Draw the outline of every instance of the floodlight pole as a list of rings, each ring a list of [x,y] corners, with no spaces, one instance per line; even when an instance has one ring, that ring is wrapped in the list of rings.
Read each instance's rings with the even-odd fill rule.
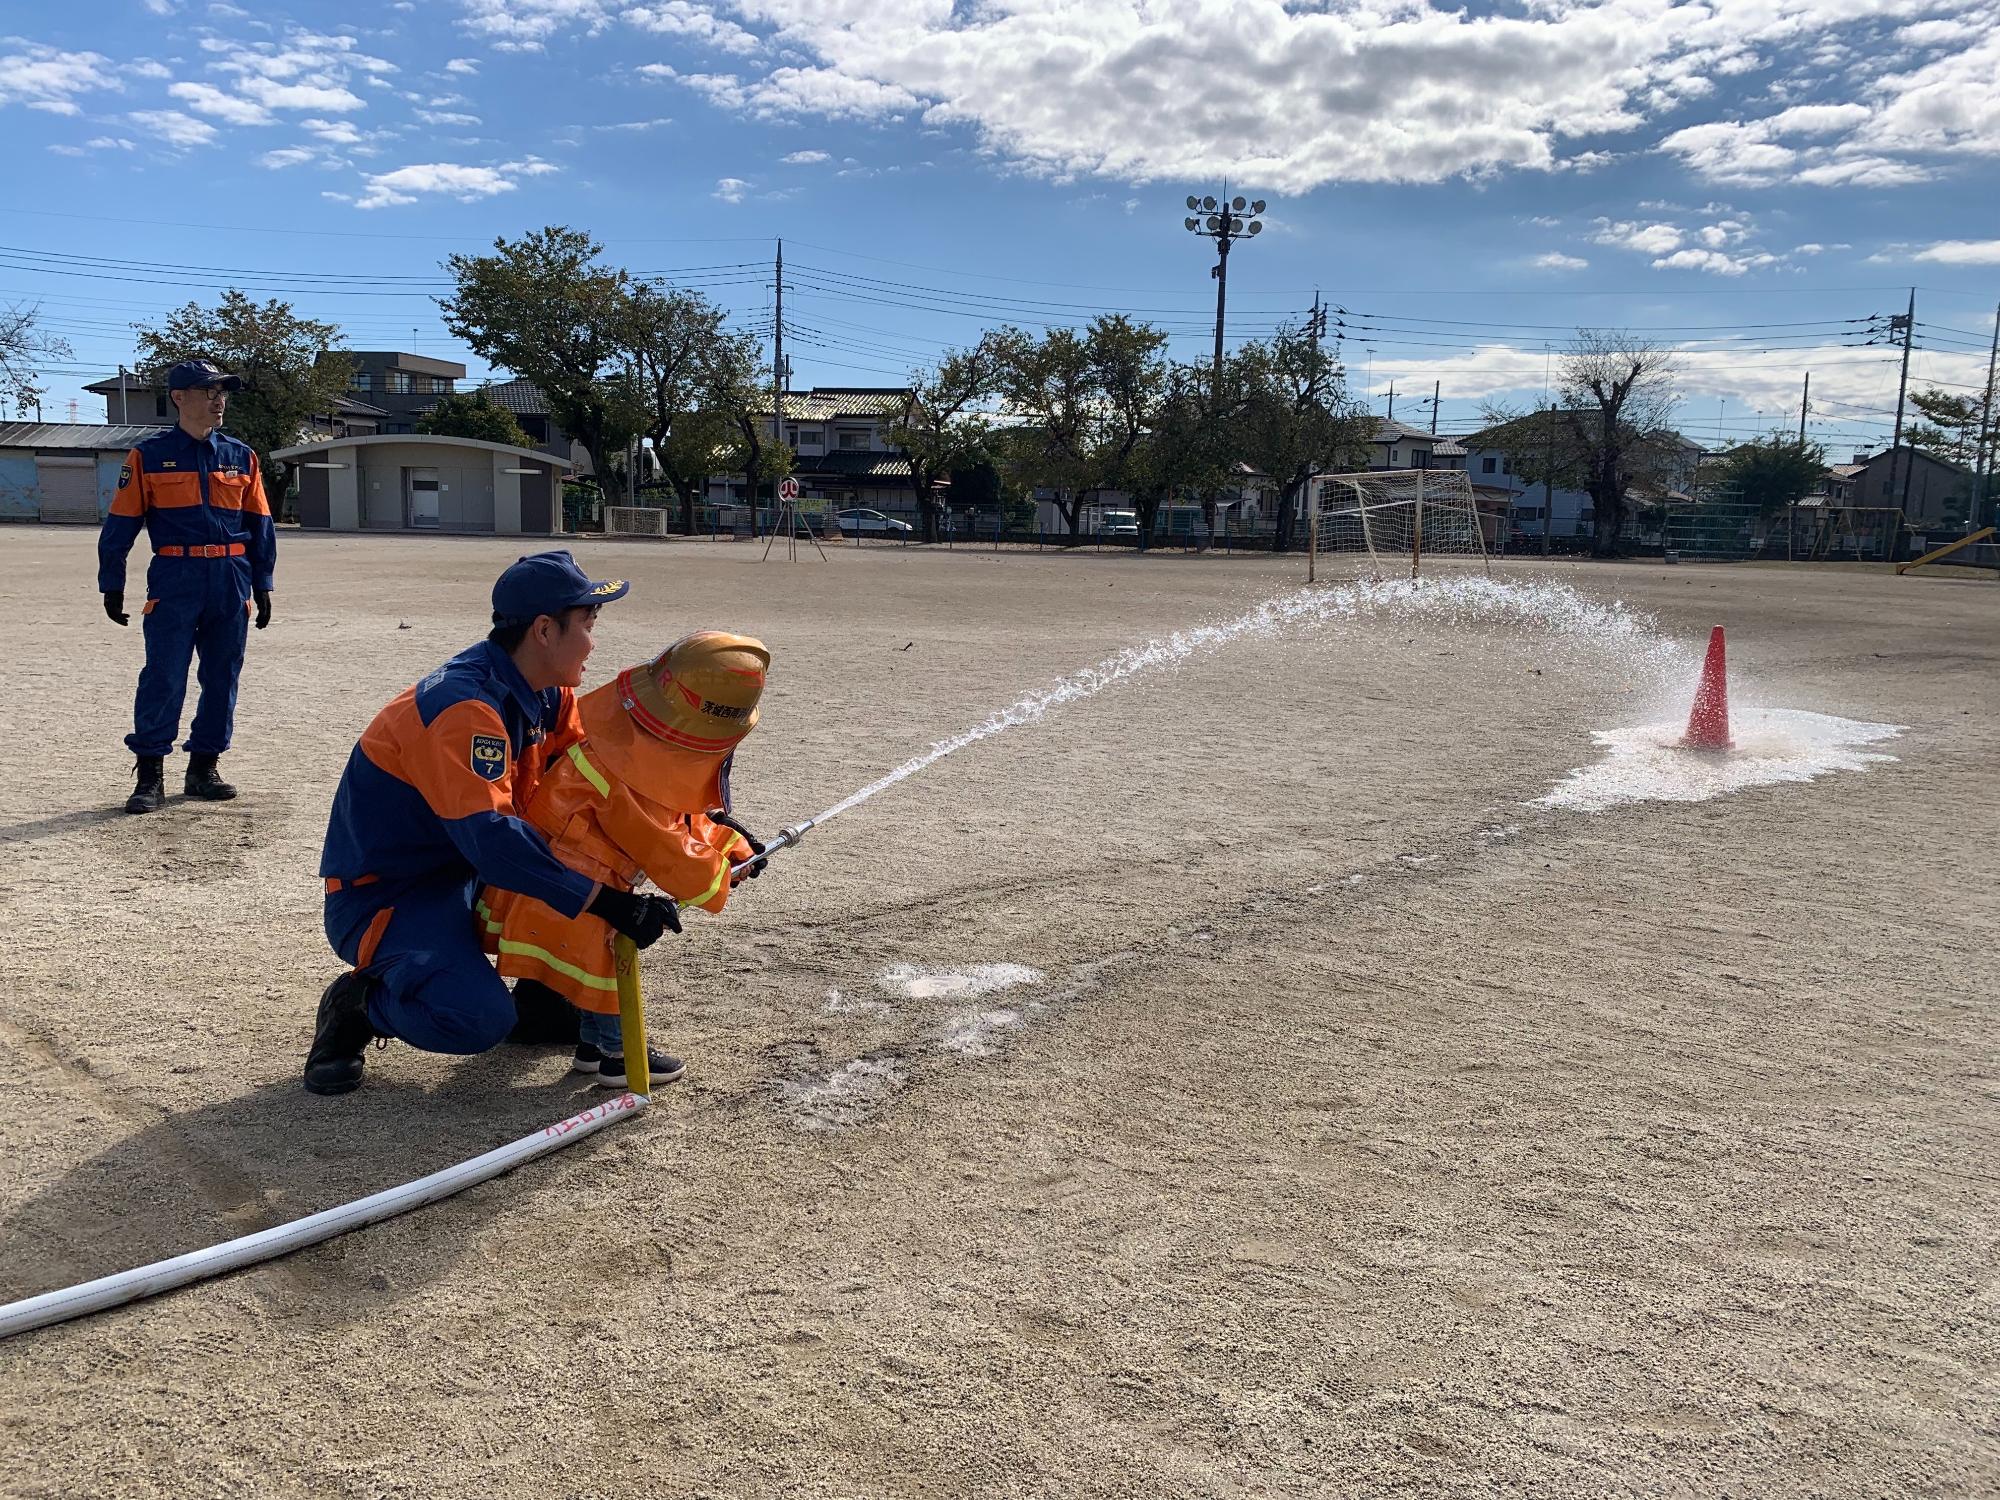
[[[1263,226],[1259,217],[1266,208],[1264,200],[1249,202],[1239,196],[1233,200],[1227,197],[1226,182],[1223,199],[1188,197],[1185,204],[1191,215],[1183,220],[1188,231],[1216,240],[1218,259],[1210,274],[1218,282],[1213,359],[1213,382],[1217,401],[1221,400],[1226,316],[1226,281],[1228,256],[1233,242],[1260,234]]]

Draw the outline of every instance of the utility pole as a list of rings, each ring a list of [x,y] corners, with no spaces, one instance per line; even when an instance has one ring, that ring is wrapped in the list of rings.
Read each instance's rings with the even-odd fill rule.
[[[1389,384],[1386,420],[1393,422],[1393,415],[1395,395],[1395,385],[1393,380]]]
[[[2000,307],[1996,307],[1995,332],[1989,359],[1988,380],[1982,398],[1980,430],[1976,469],[1977,478],[1976,491],[1977,500],[1973,512],[1968,518],[1969,525],[1976,529],[1980,523],[1980,509],[1989,505],[1989,485],[1993,470],[1990,449],[1992,442],[1992,409],[1995,387],[1996,365],[2000,363]]]
[[[1803,449],[1807,440],[1807,418],[1809,409],[1810,371],[1804,377],[1798,438],[1799,446]]]
[[[1893,488],[1897,463],[1901,460],[1902,434],[1908,371],[1914,323],[1914,286],[1909,293],[1908,310],[1904,316],[1890,318],[1890,329],[1892,333],[1900,329],[1903,335],[1903,344],[1898,399],[1892,443],[1890,480]],[[1913,467],[1913,463],[1906,463],[1902,498],[1907,499],[1908,471]]]
[[[1431,425],[1430,430],[1433,437],[1437,435],[1438,425],[1438,410],[1441,393],[1441,380],[1434,381],[1434,392],[1432,404]]]
[[[1545,459],[1544,508],[1542,535],[1542,554],[1545,559],[1551,555],[1551,540],[1553,524],[1553,471],[1555,447],[1555,413],[1552,407],[1547,414],[1545,438]]]
[[[1327,328],[1327,314],[1316,287],[1313,306],[1305,325],[1312,344],[1311,373],[1309,383],[1309,399],[1317,405],[1319,397],[1321,369],[1319,358],[1322,340]],[[1316,474],[1316,455],[1308,464],[1302,499],[1308,520],[1309,582],[1313,581],[1314,561],[1310,553],[1316,546],[1316,521],[1317,499],[1314,489]]]
[[[783,271],[782,238],[777,241],[776,258],[776,294],[774,328],[774,422],[773,447],[783,443],[785,385],[786,375],[783,351]]]

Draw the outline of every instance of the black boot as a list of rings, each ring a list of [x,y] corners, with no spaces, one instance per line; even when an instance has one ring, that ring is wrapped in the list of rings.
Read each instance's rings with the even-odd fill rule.
[[[362,1080],[367,1046],[376,1036],[368,1016],[368,999],[376,981],[357,971],[349,971],[335,980],[323,993],[319,1006],[314,1038],[305,1064],[303,1081],[306,1091],[323,1095],[343,1094],[357,1088]]]
[[[125,805],[125,812],[132,814],[141,814],[159,810],[163,807],[165,799],[164,784],[164,756],[137,756],[136,787]]]
[[[236,797],[237,791],[234,786],[222,780],[217,769],[218,754],[192,754],[184,779],[184,791],[186,795],[209,801],[229,800]]]

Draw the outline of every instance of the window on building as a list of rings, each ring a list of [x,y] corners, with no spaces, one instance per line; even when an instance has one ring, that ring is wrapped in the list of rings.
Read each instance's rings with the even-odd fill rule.
[[[1486,474],[1494,474],[1497,470],[1497,457],[1489,455],[1482,458],[1482,472]]]
[[[1413,449],[1411,455],[1411,467],[1419,469],[1426,469],[1430,467],[1431,454],[1429,450]]]
[[[349,387],[351,391],[365,394],[371,392],[373,388],[373,373],[365,370],[357,370],[350,376]]]
[[[843,430],[838,433],[838,448],[845,451],[865,451],[870,447],[869,433],[865,431]]]
[[[1396,448],[1391,448],[1389,456],[1389,465],[1393,467],[1401,463],[1401,450]]]
[[[800,428],[788,425],[785,430],[785,443],[795,449],[799,444],[800,438]]]
[[[386,390],[393,394],[409,394],[412,390],[412,377],[409,372],[392,370],[386,373]]]

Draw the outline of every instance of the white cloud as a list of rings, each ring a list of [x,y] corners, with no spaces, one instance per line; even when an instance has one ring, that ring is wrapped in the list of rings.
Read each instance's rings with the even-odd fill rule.
[[[452,58],[445,64],[444,71],[449,74],[460,75],[469,75],[476,74],[479,70],[479,64],[477,60],[468,58]]]
[[[1872,111],[1867,106],[1856,104],[1835,104],[1831,105],[1804,105],[1788,108],[1762,122],[1772,135],[1818,135],[1843,133],[1871,117]]]
[[[266,152],[257,159],[257,164],[267,169],[277,170],[303,164],[315,159],[319,154],[311,148],[303,147],[291,147]]]
[[[300,122],[301,128],[330,145],[351,146],[360,144],[365,138],[355,125],[345,120],[332,121],[308,117]]]
[[[468,202],[513,191],[519,177],[543,175],[556,169],[551,164],[532,157],[494,167],[441,163],[416,164],[365,177],[365,191],[355,200],[355,207],[366,209],[409,204],[426,194],[449,196]]]
[[[1643,224],[1632,222],[1615,222],[1601,218],[1596,221],[1597,229],[1591,236],[1593,242],[1653,255],[1663,254],[1677,248],[1685,237],[1677,226],[1658,222]]]
[[[734,204],[741,202],[750,185],[746,180],[731,177],[725,177],[718,180],[712,196],[725,203]]]
[[[416,118],[423,123],[436,126],[469,126],[482,124],[480,116],[459,112],[442,112],[419,108],[415,113]]]
[[[798,150],[787,155],[782,159],[785,164],[806,165],[825,163],[831,160],[829,153],[817,150]]]
[[[0,38],[0,46],[19,49],[0,53],[0,105],[19,104],[65,114],[79,112],[71,96],[102,90],[118,90],[123,86],[113,74],[111,60],[93,51],[67,52],[14,38]]]
[[[634,6],[621,11],[621,18],[629,24],[654,34],[684,39],[716,50],[738,54],[757,52],[761,44],[755,35],[734,22],[717,16],[709,6],[691,3],[687,0],[666,0],[659,4]]]
[[[134,111],[127,117],[145,133],[178,148],[212,144],[217,138],[215,127],[173,111]]]
[[[273,118],[269,111],[256,102],[226,93],[209,84],[196,82],[179,82],[169,86],[168,95],[184,101],[194,112],[232,124],[255,126],[269,124]]]
[[[603,0],[461,0],[461,27],[473,35],[486,38],[500,51],[539,51],[550,37],[564,29],[577,26],[593,36],[610,24],[611,16]]]
[[[2000,265],[2000,239],[1978,241],[1954,240],[1939,241],[1915,252],[1910,259],[1952,265]]]
[[[172,76],[170,68],[154,60],[147,59],[122,64],[124,71],[136,77],[152,79],[164,79]]]
[[[145,9],[153,15],[165,17],[173,14],[176,8],[174,0],[142,0]]]
[[[100,136],[87,141],[84,147],[91,150],[107,150],[114,149],[130,151],[135,149],[135,142],[122,137]]]
[[[657,117],[649,119],[596,125],[590,127],[596,132],[623,132],[632,133],[648,131],[670,125],[672,122],[670,117]]]
[[[1535,257],[1531,263],[1535,268],[1563,271],[1585,269],[1589,263],[1587,259],[1572,256],[1558,252],[1548,252]]]
[[[1689,247],[1651,261],[1653,267],[1664,269],[1692,269],[1725,276],[1739,276],[1749,270],[1777,263],[1779,257],[1763,252],[1732,254],[1712,249],[1700,249]]]

